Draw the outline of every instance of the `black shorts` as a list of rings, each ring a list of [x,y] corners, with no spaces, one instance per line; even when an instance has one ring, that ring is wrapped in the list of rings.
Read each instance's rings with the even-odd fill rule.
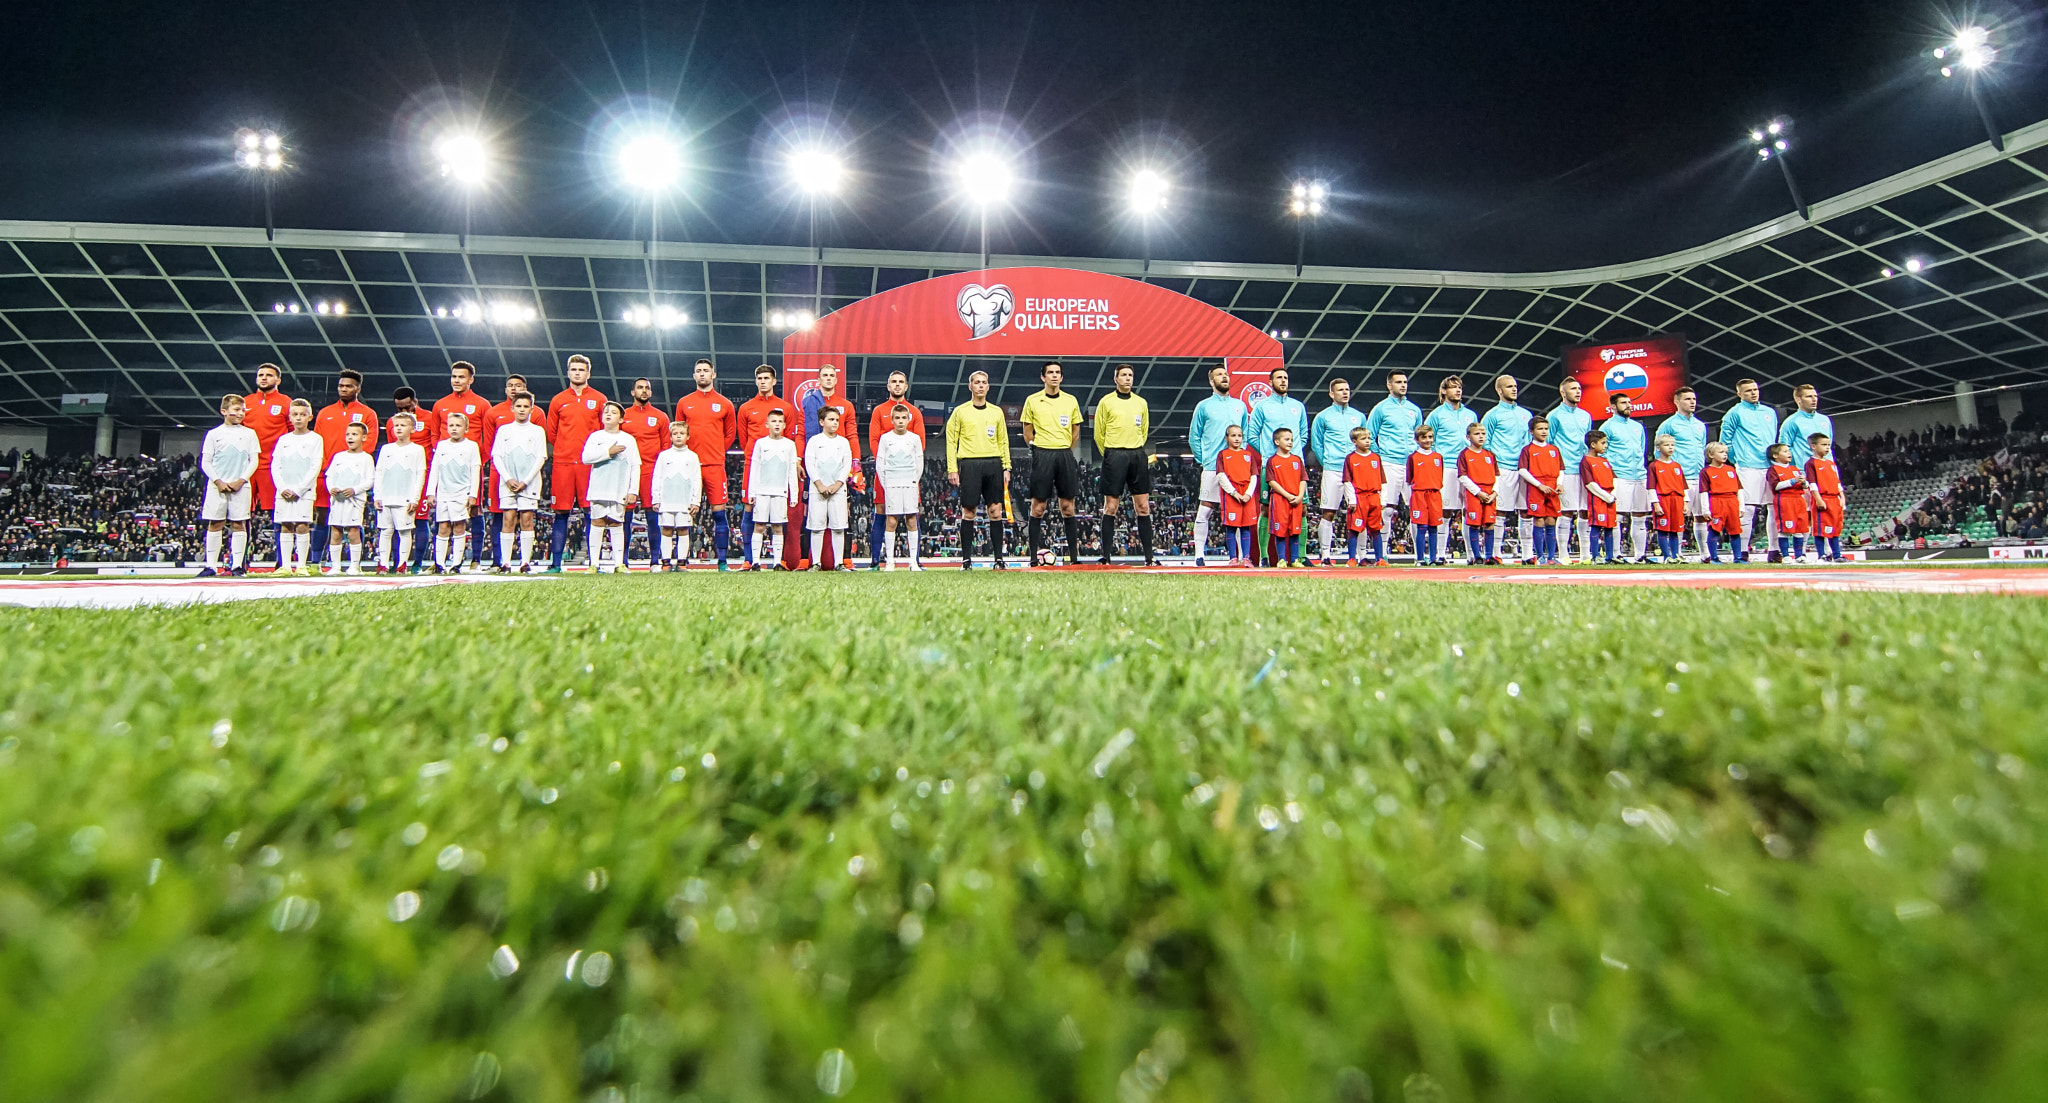
[[[1104,450],[1101,480],[1101,495],[1106,498],[1122,498],[1126,495],[1151,494],[1151,481],[1146,453],[1141,448],[1114,448]]]
[[[1071,449],[1055,449],[1032,447],[1031,454],[1033,464],[1030,485],[1031,501],[1045,501],[1053,499],[1072,500],[1077,496],[1080,478],[1078,463]]]
[[[971,457],[958,460],[959,490],[962,510],[970,513],[985,504],[999,509],[1004,499],[1006,473],[999,458],[992,457]]]

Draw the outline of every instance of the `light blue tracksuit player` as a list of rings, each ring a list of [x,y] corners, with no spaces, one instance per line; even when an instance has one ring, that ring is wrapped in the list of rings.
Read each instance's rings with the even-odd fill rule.
[[[1581,464],[1587,452],[1585,438],[1594,423],[1591,414],[1576,403],[1561,402],[1548,415],[1550,443],[1559,449],[1561,464],[1561,507],[1567,515],[1562,521],[1570,530],[1560,541],[1560,551],[1570,549],[1572,533],[1577,535],[1579,548],[1590,559],[1589,529],[1584,515],[1587,505],[1582,483]]]
[[[1203,565],[1213,510],[1222,504],[1215,470],[1217,456],[1226,447],[1228,427],[1235,426],[1242,428],[1248,415],[1243,402],[1228,394],[1212,394],[1195,407],[1190,427],[1189,439],[1201,476],[1198,512],[1193,524],[1197,566]]]
[[[1245,422],[1247,443],[1262,459],[1269,459],[1274,453],[1272,441],[1274,433],[1281,428],[1292,429],[1296,443],[1306,441],[1309,423],[1305,404],[1285,394],[1275,394],[1261,400],[1252,407]]]
[[[1647,480],[1648,434],[1642,423],[1633,418],[1614,414],[1599,427],[1607,436],[1608,446],[1604,457],[1609,461],[1617,487],[1617,498],[1634,509],[1628,515],[1631,544],[1635,557],[1640,560],[1646,557],[1648,532],[1646,507]],[[1637,485],[1626,495],[1622,494],[1620,485],[1625,479]]]
[[[1775,495],[1768,486],[1769,448],[1778,440],[1779,420],[1774,409],[1756,402],[1739,401],[1724,414],[1719,431],[1719,441],[1729,448],[1731,464],[1737,468],[1742,488],[1741,500],[1742,544],[1746,550],[1751,540],[1755,506],[1766,508],[1766,532],[1776,532]]]
[[[1815,433],[1825,434],[1833,439],[1834,433],[1831,417],[1823,414],[1796,410],[1784,419],[1779,431],[1778,442],[1786,445],[1791,450],[1791,466],[1803,471],[1805,465],[1812,457],[1810,438]]]
[[[1517,514],[1518,548],[1522,557],[1533,561],[1531,550],[1534,526],[1523,505],[1525,488],[1519,477],[1519,463],[1522,451],[1531,441],[1529,425],[1532,412],[1513,401],[1504,400],[1499,402],[1479,420],[1485,435],[1486,448],[1495,458],[1499,473],[1501,506],[1493,523],[1493,546],[1497,549],[1505,546],[1502,537],[1505,521],[1504,514],[1511,511]]]
[[[1478,415],[1468,406],[1462,403],[1439,402],[1426,416],[1423,425],[1432,431],[1435,449],[1452,458],[1465,447],[1467,427],[1478,422]],[[1462,522],[1456,514],[1462,507],[1462,488],[1455,477],[1446,477],[1442,496],[1444,520],[1438,527],[1437,548],[1448,549],[1449,530],[1454,527],[1462,531]],[[1447,471],[1447,475],[1454,475],[1455,471]]]
[[[1381,456],[1385,472],[1385,489],[1383,493],[1383,531],[1391,534],[1393,518],[1408,500],[1406,474],[1408,457],[1416,450],[1415,431],[1421,424],[1424,416],[1419,406],[1402,395],[1390,395],[1372,408],[1365,423],[1374,450]],[[1446,446],[1440,439],[1435,446],[1441,452]]]
[[[1347,456],[1355,449],[1350,437],[1352,431],[1364,425],[1366,415],[1348,404],[1331,404],[1317,414],[1311,424],[1308,450],[1315,458],[1321,469],[1318,505],[1323,511],[1317,529],[1325,565],[1337,559],[1333,546],[1337,531],[1332,511],[1342,511],[1343,474]]]
[[[1704,518],[1708,505],[1699,490],[1700,479],[1705,465],[1705,450],[1709,437],[1709,425],[1695,415],[1678,413],[1669,417],[1657,427],[1655,437],[1671,436],[1675,441],[1674,458],[1685,474],[1688,490],[1687,499],[1691,506],[1695,541],[1703,556],[1706,550],[1708,522]]]

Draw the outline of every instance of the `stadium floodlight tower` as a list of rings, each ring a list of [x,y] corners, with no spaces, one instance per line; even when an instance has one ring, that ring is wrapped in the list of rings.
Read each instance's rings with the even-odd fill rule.
[[[821,201],[839,194],[844,185],[846,170],[843,159],[832,150],[818,145],[807,145],[793,149],[787,159],[787,170],[793,184],[806,198],[808,209],[809,243],[814,265],[814,315],[822,315],[822,282],[823,260],[818,231],[818,209]]]
[[[458,246],[465,252],[471,229],[474,194],[487,183],[491,174],[491,152],[484,140],[474,132],[462,132],[444,136],[435,143],[434,152],[442,176],[452,182],[461,192],[463,222]]]
[[[1981,26],[1966,26],[1957,30],[1952,40],[1932,51],[1933,57],[1941,63],[1939,74],[1946,79],[1960,78],[1975,107],[1990,143],[2000,154],[2006,150],[2004,140],[1985,99],[1981,79],[1996,60],[1998,51],[1992,44],[1990,32]]]
[[[1777,162],[1795,206],[1803,220],[1811,221],[1810,209],[1804,199],[1793,174],[1789,159],[1790,135],[1790,121],[1779,118],[1752,129],[1749,136],[1760,160]]]
[[[1297,260],[1294,274],[1298,278],[1303,274],[1307,233],[1311,220],[1317,219],[1324,213],[1329,193],[1328,185],[1323,180],[1297,180],[1291,188],[1288,212],[1297,220]]]
[[[1128,208],[1140,221],[1143,250],[1142,271],[1148,272],[1151,256],[1151,232],[1152,218],[1166,208],[1172,184],[1162,173],[1150,168],[1143,168],[1133,173],[1127,182],[1126,199]]]
[[[276,131],[269,129],[242,128],[235,136],[236,165],[259,178],[263,192],[266,236],[266,240],[274,240],[273,183],[276,175],[289,167],[289,149]]]
[[[676,141],[663,130],[649,129],[627,137],[621,144],[616,155],[616,175],[623,186],[646,200],[649,220],[644,256],[650,303],[644,312],[632,307],[625,312],[628,323],[654,330],[657,373],[665,375],[661,337],[662,331],[686,323],[686,316],[659,301],[658,282],[658,217],[661,200],[679,183],[682,170],[682,152]]]
[[[980,229],[980,252],[981,268],[986,270],[990,264],[988,225],[990,208],[1008,200],[1016,186],[1016,171],[1011,159],[998,150],[982,149],[967,153],[958,159],[953,168],[956,189],[963,198],[977,209]]]

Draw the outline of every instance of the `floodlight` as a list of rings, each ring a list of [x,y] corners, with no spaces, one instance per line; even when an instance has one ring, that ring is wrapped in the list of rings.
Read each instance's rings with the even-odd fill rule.
[[[1298,181],[1292,185],[1289,212],[1298,217],[1314,217],[1324,213],[1328,187],[1322,180]]]
[[[660,132],[645,132],[626,141],[618,150],[616,166],[621,181],[631,189],[652,194],[666,191],[675,184],[681,173],[681,151],[673,140]]]
[[[1130,177],[1127,189],[1127,201],[1132,212],[1141,216],[1149,216],[1165,208],[1171,185],[1165,176],[1153,169],[1140,169]]]
[[[284,168],[286,151],[278,134],[273,131],[244,128],[235,135],[236,163],[242,168],[253,171],[276,171]]]
[[[480,137],[471,132],[443,137],[435,145],[434,152],[439,162],[441,174],[464,187],[474,187],[483,184],[489,175],[490,155],[488,147]]]
[[[1015,172],[1010,160],[997,152],[985,150],[964,155],[955,165],[954,172],[957,187],[963,197],[983,210],[1006,201],[1014,188]]]
[[[1922,259],[1916,257],[1907,259],[1905,266],[1908,271],[1914,273],[1919,273],[1925,266]]]
[[[832,195],[839,191],[844,182],[845,168],[840,158],[829,150],[817,147],[804,147],[792,151],[787,158],[787,167],[791,180],[799,190],[810,196]]]

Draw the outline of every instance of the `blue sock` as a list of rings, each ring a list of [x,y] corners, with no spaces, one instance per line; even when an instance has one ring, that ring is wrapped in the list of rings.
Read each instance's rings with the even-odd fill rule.
[[[1707,535],[1707,555],[1710,561],[1719,561],[1721,541],[1719,532],[1710,530]]]
[[[731,538],[730,524],[728,512],[723,508],[713,508],[713,542],[718,562],[722,564],[726,563],[728,558],[728,549]]]
[[[743,510],[739,532],[743,535],[741,541],[741,547],[747,563],[751,565],[754,561],[750,536],[754,530],[752,510],[748,509]]]
[[[1358,535],[1354,532],[1347,537],[1347,558],[1352,561],[1356,561],[1358,546]]]
[[[1289,562],[1299,561],[1300,555],[1300,538],[1298,534],[1287,539],[1287,558]]]
[[[877,507],[872,516],[870,535],[870,562],[880,562],[883,557],[885,534],[885,514]]]
[[[559,570],[562,566],[568,539],[569,517],[567,510],[556,511],[553,519],[550,537],[550,564],[553,569]]]
[[[1804,553],[1805,539],[1801,536],[1794,536],[1792,539],[1793,555],[1796,557],[1803,557]]]
[[[1832,559],[1841,560],[1843,557],[1840,536],[1829,537],[1830,554]]]

